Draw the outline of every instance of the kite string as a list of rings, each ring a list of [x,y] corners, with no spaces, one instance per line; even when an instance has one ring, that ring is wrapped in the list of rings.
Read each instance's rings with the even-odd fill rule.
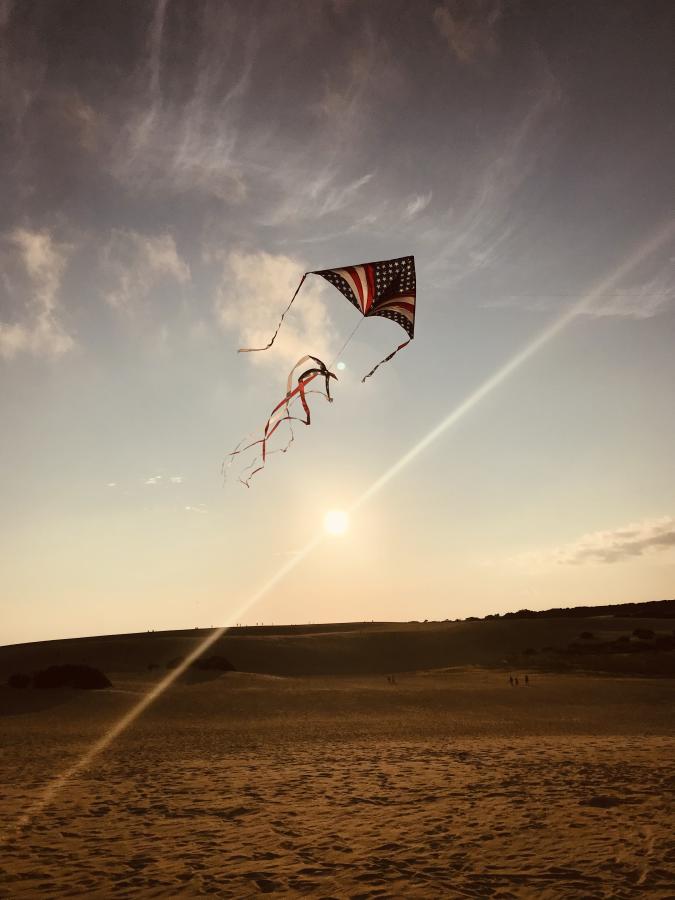
[[[366,316],[361,316],[352,331],[349,335],[345,342],[335,356],[332,362],[329,364],[328,369],[332,370],[333,366],[338,362],[340,358],[360,327]]]

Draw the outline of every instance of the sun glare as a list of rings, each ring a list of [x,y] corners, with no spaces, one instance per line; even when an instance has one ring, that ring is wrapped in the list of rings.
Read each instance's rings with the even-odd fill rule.
[[[342,510],[329,510],[324,517],[324,529],[328,534],[336,536],[342,535],[348,530],[349,524],[349,518],[347,513]]]

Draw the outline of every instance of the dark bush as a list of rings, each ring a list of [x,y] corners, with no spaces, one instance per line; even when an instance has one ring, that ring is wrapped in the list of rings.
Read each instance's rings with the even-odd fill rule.
[[[653,639],[655,635],[653,630],[644,628],[635,628],[632,635],[641,640],[646,640]]]
[[[40,689],[63,688],[92,689],[100,689],[110,687],[111,683],[107,677],[97,669],[86,665],[59,665],[50,667],[37,673],[33,680],[33,686]]]
[[[18,673],[14,673],[9,677],[7,682],[8,686],[18,689],[26,689],[30,684],[32,679],[29,675]]]
[[[204,671],[208,670],[223,671],[237,671],[229,660],[222,656],[215,655],[210,657],[200,657],[191,664],[191,668]]]

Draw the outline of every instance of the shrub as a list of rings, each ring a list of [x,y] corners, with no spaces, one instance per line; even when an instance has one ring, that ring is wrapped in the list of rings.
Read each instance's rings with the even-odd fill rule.
[[[653,639],[655,635],[653,630],[644,628],[637,628],[633,630],[633,635],[639,639],[645,640]]]
[[[9,676],[7,683],[9,687],[20,689],[25,689],[31,684],[31,677],[28,675],[20,673],[15,673]]]
[[[110,687],[112,682],[98,669],[85,665],[57,665],[38,672],[33,678],[33,686],[40,689],[63,688],[92,689],[100,689]]]

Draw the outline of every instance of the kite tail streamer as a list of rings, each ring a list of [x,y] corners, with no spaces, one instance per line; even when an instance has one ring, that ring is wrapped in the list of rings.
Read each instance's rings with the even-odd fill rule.
[[[276,330],[270,341],[265,347],[259,348],[239,348],[238,353],[247,352],[258,352],[267,350],[272,346],[278,334],[285,317],[301,288],[308,273],[304,273],[299,284],[288,305],[282,315]]]
[[[362,383],[364,382],[375,373],[376,370],[383,364],[391,360],[397,353],[408,345],[411,341],[411,338],[400,345],[393,351],[387,356],[383,359],[368,373],[362,378]]]
[[[319,393],[331,403],[330,388],[330,378],[338,379],[319,358],[307,354],[298,361],[288,375],[286,396],[275,406],[267,420],[262,437],[243,446],[244,440],[229,455],[230,461],[227,466],[231,464],[232,458],[258,445],[261,449],[260,457],[255,459],[240,475],[239,479],[246,487],[250,487],[250,482],[255,475],[264,468],[268,455],[277,452],[286,452],[294,440],[292,422],[299,422],[307,426],[311,425],[311,415],[306,395],[312,393]],[[283,422],[288,422],[291,436],[286,446],[275,450],[268,450],[268,443]],[[316,365],[302,372],[297,381],[297,385],[293,388],[293,377],[299,367],[311,360]],[[304,414],[304,418],[291,414],[291,405],[296,399],[301,403]],[[324,379],[325,390],[308,390],[308,385],[317,378]],[[247,473],[246,477],[241,477]]]

